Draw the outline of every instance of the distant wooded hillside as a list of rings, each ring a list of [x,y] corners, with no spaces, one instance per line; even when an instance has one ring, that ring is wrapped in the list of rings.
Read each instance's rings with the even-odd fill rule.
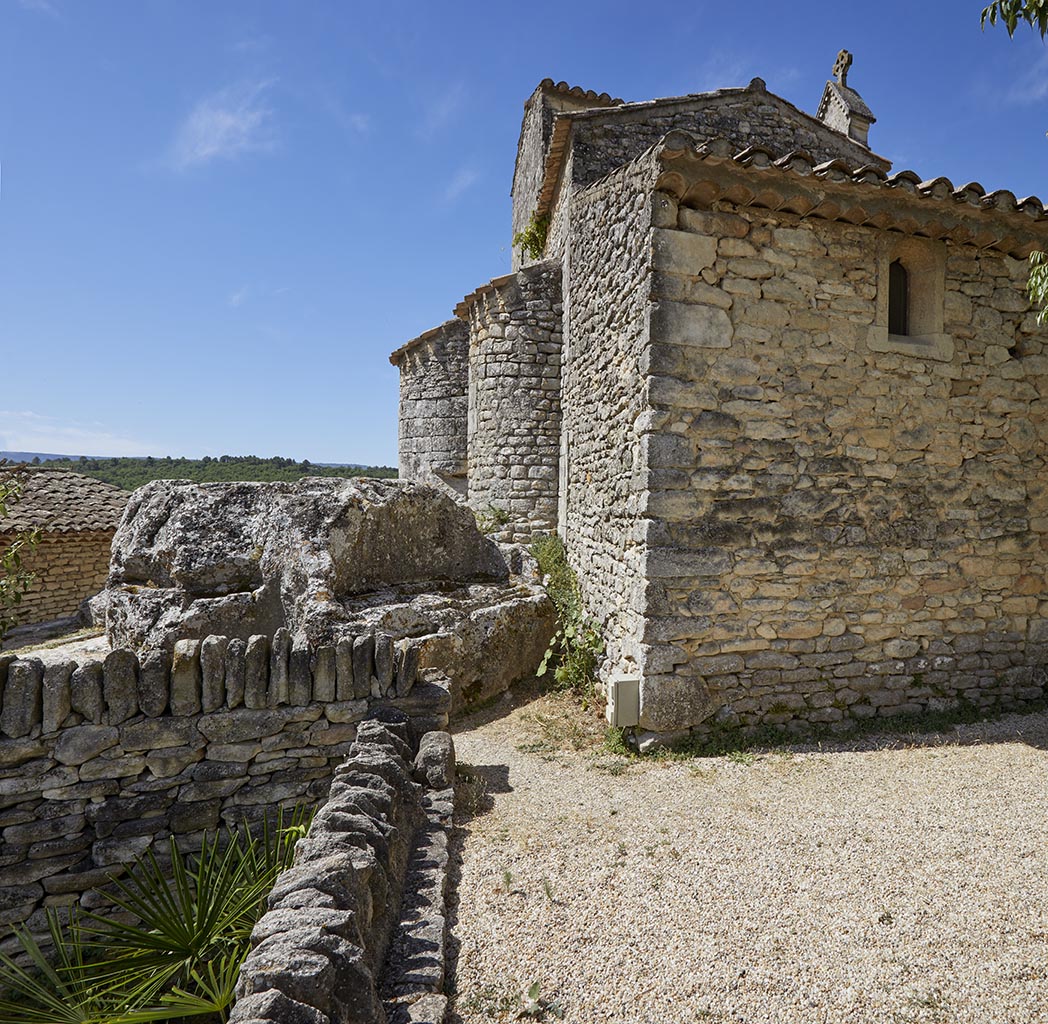
[[[182,479],[200,482],[243,481],[295,481],[304,476],[340,477],[347,478],[360,476],[394,478],[398,475],[396,468],[381,466],[317,466],[306,460],[299,462],[283,457],[225,456],[217,458],[190,459],[182,458],[134,458],[128,457],[99,459],[84,457],[77,459],[54,459],[46,462],[46,468],[70,470],[105,481],[130,491],[152,480],[161,479]]]

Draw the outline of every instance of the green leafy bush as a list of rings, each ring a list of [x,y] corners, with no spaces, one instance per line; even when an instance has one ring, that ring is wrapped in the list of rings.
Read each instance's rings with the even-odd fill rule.
[[[541,259],[545,252],[549,223],[548,216],[538,217],[534,213],[523,231],[516,233],[513,238],[513,246],[520,246],[522,254],[525,258],[535,260]]]
[[[570,690],[588,699],[595,690],[597,668],[605,647],[599,624],[584,612],[577,576],[568,561],[563,543],[557,534],[538,536],[532,543],[531,550],[545,579],[546,588],[557,613],[557,629],[537,671],[538,676],[543,677],[552,669],[553,678],[558,688]]]
[[[73,918],[64,926],[52,911],[48,919],[52,950],[48,956],[23,926],[14,931],[30,966],[24,967],[0,953],[0,1024],[117,1024],[197,1018],[208,1024],[227,1020],[239,971],[249,949],[251,931],[265,909],[266,899],[280,873],[291,865],[295,843],[308,827],[308,813],[299,807],[286,822],[282,817],[254,832],[245,827],[206,836],[198,855],[181,852],[173,836],[169,842],[170,865],[162,864],[151,849],[108,887],[99,891],[108,907]]]

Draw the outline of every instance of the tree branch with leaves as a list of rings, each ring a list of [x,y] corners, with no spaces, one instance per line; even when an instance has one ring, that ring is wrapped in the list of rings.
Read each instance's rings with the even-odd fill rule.
[[[1012,38],[1018,28],[1023,22],[1039,33],[1043,40],[1048,34],[1048,0],[996,0],[982,10],[981,26],[1003,24]],[[1048,255],[1044,252],[1033,252],[1029,258],[1030,270],[1028,285],[1028,293],[1032,302],[1039,307],[1038,323],[1048,324]]]
[[[995,0],[990,5],[983,9],[981,17],[981,24],[984,29],[988,22],[992,27],[999,22],[1004,25],[1011,38],[1020,24],[1025,23],[1039,32],[1043,39],[1048,33],[1048,0]]]

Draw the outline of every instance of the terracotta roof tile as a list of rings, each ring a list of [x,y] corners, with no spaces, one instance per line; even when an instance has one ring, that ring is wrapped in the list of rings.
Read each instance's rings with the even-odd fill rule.
[[[126,491],[97,479],[69,471],[30,467],[22,474],[22,494],[10,507],[8,516],[0,519],[0,533],[24,529],[39,528],[47,532],[68,532],[116,530],[130,496]]]

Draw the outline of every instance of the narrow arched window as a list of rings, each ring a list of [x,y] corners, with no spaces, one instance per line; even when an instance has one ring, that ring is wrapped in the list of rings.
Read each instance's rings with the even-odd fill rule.
[[[909,334],[908,312],[909,306],[909,276],[907,270],[899,260],[894,260],[889,267],[888,322],[888,334],[905,336]]]

